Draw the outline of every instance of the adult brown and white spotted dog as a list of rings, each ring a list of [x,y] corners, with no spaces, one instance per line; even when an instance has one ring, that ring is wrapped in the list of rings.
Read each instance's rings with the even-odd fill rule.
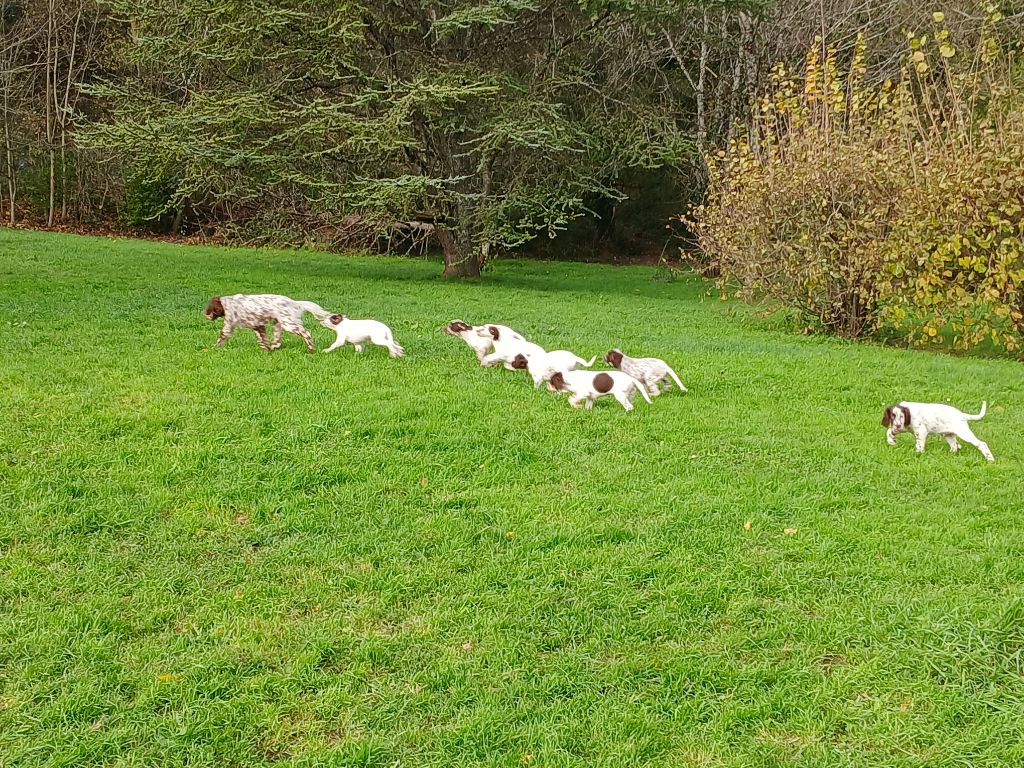
[[[302,337],[309,352],[314,352],[313,338],[302,324],[303,312],[309,312],[321,320],[332,314],[314,302],[298,301],[282,295],[266,294],[258,295],[236,294],[228,296],[215,296],[209,302],[204,313],[209,320],[224,317],[224,325],[214,346],[221,347],[237,327],[252,329],[257,336],[261,347],[269,352],[281,346],[282,329]],[[272,344],[267,343],[265,325],[271,321],[274,325],[274,336]]]

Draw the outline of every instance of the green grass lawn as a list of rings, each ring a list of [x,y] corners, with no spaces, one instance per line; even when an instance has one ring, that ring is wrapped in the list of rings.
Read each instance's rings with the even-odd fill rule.
[[[790,335],[713,296],[693,277],[667,282],[653,269],[502,261],[478,286],[442,282],[436,262],[191,246],[0,231],[0,766],[249,766],[261,764],[403,766],[1019,766],[1024,763],[1024,484],[1024,380],[1019,363],[965,359]],[[479,368],[469,348],[437,330],[454,317],[508,323],[544,346],[595,355],[613,347],[668,359],[689,387],[627,412],[607,398],[586,412],[532,386],[525,373]],[[275,291],[390,324],[409,357],[391,361],[382,349],[309,355],[295,335],[269,356],[242,329],[220,350],[211,349],[219,328],[200,314],[210,295]],[[954,456],[939,437],[919,457],[906,433],[890,449],[879,422],[884,405],[898,399],[949,401],[972,412],[987,398],[990,414],[975,426],[998,460],[991,465],[970,445]],[[334,338],[306,316],[320,349]]]

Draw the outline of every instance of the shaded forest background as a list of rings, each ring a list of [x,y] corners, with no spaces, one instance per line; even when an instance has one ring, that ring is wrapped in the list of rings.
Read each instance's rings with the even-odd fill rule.
[[[0,203],[6,223],[50,227],[107,228],[238,241],[406,251],[443,250],[448,274],[472,275],[494,253],[524,252],[558,258],[626,258],[661,253],[673,218],[704,198],[709,178],[704,156],[748,130],[751,110],[777,62],[801,63],[810,49],[832,47],[841,63],[852,58],[859,34],[866,40],[872,79],[897,77],[908,31],[926,25],[934,9],[913,0],[840,0],[836,2],[679,2],[494,0],[490,2],[322,2],[311,0],[131,0],[0,0],[0,113],[2,128]],[[950,28],[974,30],[981,13],[973,3],[955,2],[944,7]]]

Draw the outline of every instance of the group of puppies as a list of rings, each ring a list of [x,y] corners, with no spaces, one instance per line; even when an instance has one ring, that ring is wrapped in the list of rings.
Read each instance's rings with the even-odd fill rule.
[[[593,366],[596,356],[587,361],[568,350],[547,350],[506,326],[494,324],[472,326],[461,320],[453,320],[442,329],[446,334],[460,338],[473,349],[480,364],[488,368],[500,362],[508,370],[527,370],[536,388],[545,383],[552,392],[568,392],[571,406],[591,408],[595,400],[604,396],[612,396],[628,411],[633,410],[633,399],[638,391],[647,402],[671,387],[670,377],[684,393],[688,391],[675,372],[662,360],[655,358],[632,358],[614,348],[603,357],[603,361],[615,369],[608,371],[580,370]]]
[[[510,328],[494,324],[471,326],[461,320],[454,320],[442,329],[445,333],[462,339],[474,350],[481,365],[492,366],[500,362],[509,370],[527,370],[537,388],[544,382],[553,392],[568,392],[571,406],[591,408],[596,399],[610,394],[628,411],[632,409],[634,396],[638,391],[647,402],[671,386],[668,377],[685,393],[686,388],[673,370],[662,360],[655,358],[631,358],[617,349],[610,350],[602,359],[615,370],[603,371],[579,370],[593,366],[596,356],[587,361],[566,350],[547,351]],[[282,330],[301,336],[310,352],[314,351],[312,337],[302,324],[303,313],[310,312],[326,327],[335,331],[338,337],[324,352],[330,352],[350,342],[359,353],[366,342],[386,348],[392,357],[401,357],[405,354],[388,325],[372,319],[356,320],[326,310],[316,303],[271,294],[237,294],[228,296],[215,296],[209,301],[204,314],[210,321],[223,317],[225,321],[215,346],[221,347],[237,328],[247,328],[254,331],[262,348],[270,352],[280,347]],[[886,408],[882,420],[890,446],[895,444],[895,436],[902,431],[914,432],[917,452],[923,452],[928,434],[942,434],[953,452],[959,451],[959,439],[977,447],[988,461],[995,461],[987,445],[973,434],[969,422],[981,419],[986,414],[987,402],[983,402],[980,414],[967,414],[947,404],[903,401]],[[268,344],[266,330],[268,323],[274,326],[273,340]]]

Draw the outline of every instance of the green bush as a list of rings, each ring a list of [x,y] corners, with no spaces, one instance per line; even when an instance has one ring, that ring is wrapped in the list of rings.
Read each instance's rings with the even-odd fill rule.
[[[908,52],[898,80],[868,84],[863,40],[858,41],[851,63],[841,73],[834,51],[809,53],[803,72],[796,78],[779,65],[748,134],[709,158],[708,199],[685,217],[704,251],[693,263],[716,274],[722,288],[748,300],[763,299],[795,309],[827,331],[848,337],[895,335],[917,345],[948,344],[967,351],[987,346],[1020,355],[1024,343],[1024,317],[1020,291],[1024,286],[1024,100],[992,31],[1000,14],[991,6],[977,45],[965,53],[956,50],[939,12],[929,34],[908,36]]]
[[[123,203],[120,212],[120,217],[123,224],[133,229],[161,233],[168,233],[175,217],[172,206],[177,187],[176,180],[165,175],[154,176],[144,173],[135,173],[128,177],[125,184]]]

